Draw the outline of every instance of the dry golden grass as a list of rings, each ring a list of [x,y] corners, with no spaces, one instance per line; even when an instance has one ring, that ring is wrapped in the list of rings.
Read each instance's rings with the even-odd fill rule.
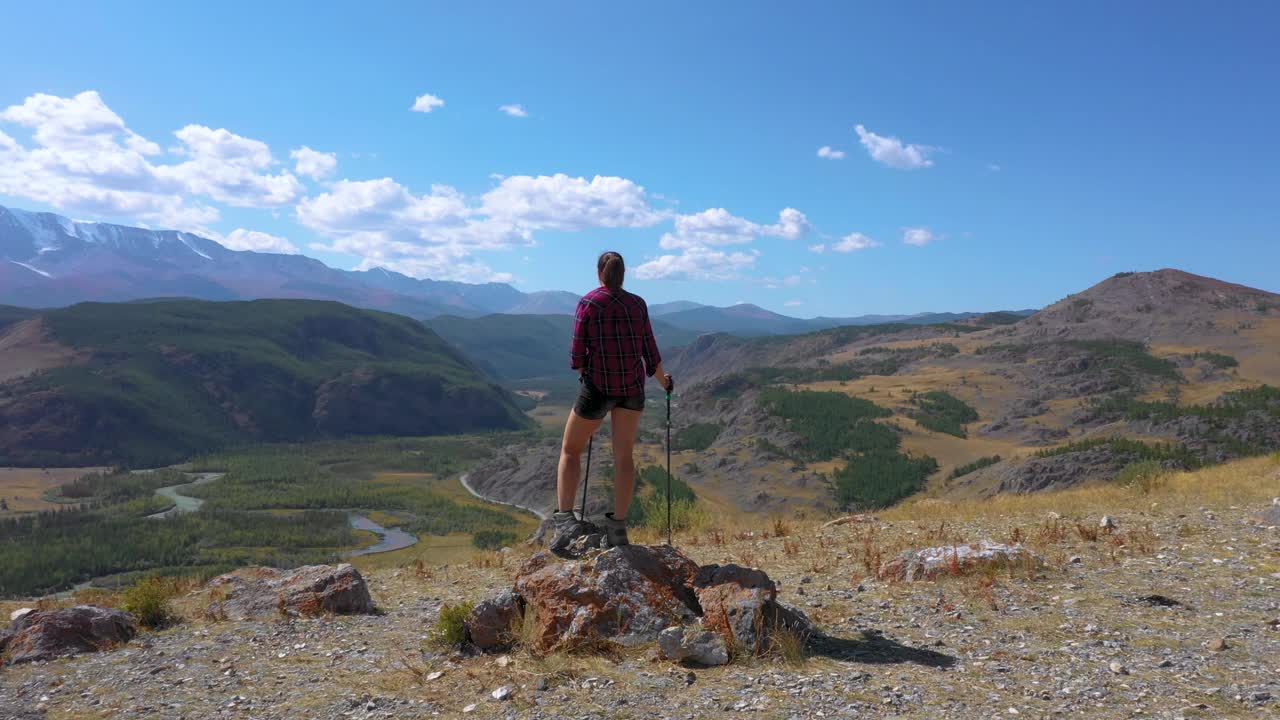
[[[87,474],[103,471],[107,468],[90,467],[86,468],[0,468],[0,496],[8,506],[8,511],[0,510],[0,518],[12,513],[33,512],[64,507],[60,504],[47,502],[42,498],[45,492]]]
[[[1153,504],[1166,511],[1211,506],[1241,506],[1266,504],[1280,492],[1280,456],[1273,455],[1236,461],[1192,472],[1173,473],[1159,486],[1146,493],[1134,488],[1108,483],[1101,483],[1058,491],[1020,495],[1004,494],[979,500],[931,501],[910,500],[881,513],[881,517],[891,520],[911,520],[928,523],[953,519],[969,519],[994,516],[1007,517],[1029,516],[1042,517],[1053,511],[1066,517],[1124,510],[1141,511],[1150,509]]]

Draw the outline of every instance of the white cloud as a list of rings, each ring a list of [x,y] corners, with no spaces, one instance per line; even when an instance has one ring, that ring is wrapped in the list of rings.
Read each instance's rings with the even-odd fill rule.
[[[637,278],[650,280],[663,279],[714,280],[726,280],[735,278],[741,272],[754,266],[758,252],[733,252],[729,253],[704,247],[686,248],[680,255],[662,255],[639,266],[635,271]]]
[[[337,167],[337,154],[317,151],[305,146],[290,151],[290,157],[296,161],[295,168],[296,173],[316,180],[320,180],[333,175]]]
[[[276,163],[266,143],[241,136],[224,129],[213,129],[199,125],[189,125],[174,133],[184,145],[177,151],[191,159],[179,164],[158,166],[156,170],[159,175],[180,181],[189,192],[206,195],[218,201],[239,207],[277,207],[294,202],[306,192],[303,184],[291,173],[286,170],[273,175],[266,171]]]
[[[818,149],[817,154],[818,158],[823,158],[836,160],[845,158],[845,151],[836,149],[829,146],[823,146]]]
[[[819,243],[808,246],[808,250],[814,253],[819,254],[824,254],[827,250],[827,244]]]
[[[862,144],[873,159],[887,166],[900,169],[914,169],[931,167],[934,163],[928,156],[937,150],[931,146],[905,143],[896,137],[878,135],[866,129],[863,125],[859,124],[855,129]]]
[[[784,303],[784,307],[798,307],[804,304],[801,300],[789,300]]]
[[[905,228],[902,237],[902,243],[917,246],[924,246],[940,238],[939,236],[935,236],[933,232],[926,228],[922,227],[916,228]]]
[[[667,250],[749,243],[760,237],[772,237],[790,240],[799,239],[813,228],[803,213],[793,208],[786,208],[780,212],[778,223],[762,225],[734,215],[723,208],[711,208],[695,214],[675,216],[674,232],[665,233],[660,240],[660,247]]]
[[[780,279],[771,277],[765,278],[762,281],[766,288],[773,289],[777,289],[783,287],[794,287],[803,283],[803,279],[799,275],[793,274]]]
[[[845,236],[835,243],[831,244],[831,250],[841,253],[849,253],[881,246],[881,243],[859,232],[854,232]]]
[[[412,275],[471,281],[503,280],[510,277],[472,259],[476,252],[533,245],[533,232],[547,230],[571,232],[597,228],[645,227],[657,223],[665,216],[649,207],[643,187],[625,178],[599,176],[592,179],[562,175],[503,177],[497,187],[472,202],[452,187],[437,184],[428,194],[417,195],[390,178],[361,181],[343,180],[333,183],[327,191],[297,204],[298,221],[333,238],[319,249],[358,255],[368,267],[382,266]]]
[[[527,110],[520,104],[507,104],[499,107],[500,111],[512,117],[524,118],[528,116]]]
[[[224,236],[213,238],[223,245],[232,250],[251,251],[267,253],[295,254],[299,252],[298,248],[285,238],[258,231],[242,229],[235,230]]]
[[[568,231],[598,228],[647,227],[661,221],[666,216],[651,207],[643,187],[626,178],[607,176],[597,176],[591,179],[558,174],[549,176],[513,176],[503,178],[498,186],[484,194],[479,212],[491,218],[508,222],[518,227],[530,230],[542,229]]]
[[[445,101],[434,95],[428,93],[416,97],[414,103],[410,109],[414,112],[430,113],[437,108],[445,105]]]
[[[993,173],[997,173],[1002,171],[1002,166],[996,163],[990,163],[987,167],[988,171]]]

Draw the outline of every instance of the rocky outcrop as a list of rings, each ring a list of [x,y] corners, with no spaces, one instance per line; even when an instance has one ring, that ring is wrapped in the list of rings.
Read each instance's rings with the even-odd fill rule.
[[[136,621],[132,615],[120,610],[83,605],[69,608],[35,611],[24,615],[13,623],[8,640],[0,640],[8,662],[12,664],[50,660],[60,657],[104,650],[126,643],[134,637],[137,631]]]
[[[525,638],[533,652],[541,654],[586,647],[605,642],[630,646],[657,641],[661,633],[673,627],[681,628],[699,623],[719,637],[723,646],[735,652],[758,653],[768,648],[770,633],[782,627],[808,637],[814,630],[803,614],[776,602],[776,585],[763,571],[734,565],[701,567],[673,547],[632,545],[593,553],[579,560],[563,561],[547,552],[536,553],[519,571],[513,590],[477,605],[466,622],[471,642],[482,651],[498,651],[509,646],[500,631],[515,624],[514,611],[528,632]],[[701,637],[694,641],[704,659],[709,647]],[[679,640],[671,648],[686,642],[683,634]]]
[[[1277,498],[1272,505],[1266,508],[1255,516],[1254,520],[1256,524],[1266,527],[1280,527],[1280,498]]]
[[[246,568],[212,579],[208,585],[215,598],[208,609],[211,615],[233,619],[263,618],[273,616],[313,616],[327,613],[340,614],[368,614],[377,612],[364,579],[356,569],[347,563],[335,566],[320,565],[284,570],[262,567]]]
[[[883,564],[878,573],[880,579],[888,581],[906,581],[929,580],[948,575],[964,575],[986,567],[999,567],[1039,562],[1039,558],[1020,544],[1008,545],[985,540],[965,545],[941,546],[905,552],[898,557]]]

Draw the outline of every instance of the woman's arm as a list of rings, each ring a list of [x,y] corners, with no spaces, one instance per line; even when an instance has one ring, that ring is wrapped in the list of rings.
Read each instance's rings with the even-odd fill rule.
[[[658,379],[665,391],[670,392],[671,382],[670,376],[663,371],[662,358],[658,348],[646,306],[644,312],[643,345],[644,360],[649,375]]]
[[[589,316],[591,308],[590,304],[580,300],[576,309],[570,353],[570,367],[582,373],[586,371],[589,348],[588,341]]]

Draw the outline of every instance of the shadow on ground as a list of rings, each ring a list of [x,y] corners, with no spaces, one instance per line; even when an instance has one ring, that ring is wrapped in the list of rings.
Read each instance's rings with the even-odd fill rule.
[[[931,667],[948,668],[956,663],[955,657],[931,650],[907,646],[873,632],[864,632],[857,638],[822,636],[811,638],[807,644],[807,650],[811,655],[843,661],[878,664],[912,663]]]

